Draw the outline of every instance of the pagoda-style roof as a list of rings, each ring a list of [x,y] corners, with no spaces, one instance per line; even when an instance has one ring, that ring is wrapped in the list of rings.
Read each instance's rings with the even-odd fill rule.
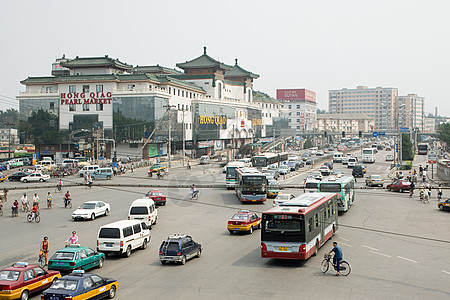
[[[76,58],[60,63],[61,66],[71,69],[76,68],[104,67],[112,67],[116,69],[125,70],[129,70],[133,68],[133,66],[121,62],[117,59],[109,58],[106,54],[104,57],[87,57],[81,58],[77,56]]]
[[[219,68],[224,70],[228,70],[232,68],[232,67],[216,60],[209,56],[206,52],[206,47],[204,47],[204,54],[192,60],[184,62],[185,63],[177,63],[176,66],[184,70],[189,69],[195,69],[214,68]]]
[[[259,74],[255,74],[244,69],[238,65],[238,59],[235,59],[235,65],[230,70],[226,70],[225,74],[225,78],[230,77],[242,77],[259,78]]]
[[[150,66],[137,66],[132,69],[131,72],[136,73],[141,73],[160,74],[169,74],[174,75],[183,74],[182,72],[178,71],[175,69],[162,66],[158,65]]]
[[[269,96],[268,94],[258,91],[253,91],[253,102],[259,102],[277,104],[281,104],[283,103],[279,100]]]

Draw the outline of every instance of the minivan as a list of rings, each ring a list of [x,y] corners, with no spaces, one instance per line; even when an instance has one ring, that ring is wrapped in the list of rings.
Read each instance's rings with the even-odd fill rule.
[[[357,163],[357,159],[354,157],[349,157],[348,162],[347,164],[348,168],[353,168],[356,164]]]
[[[151,229],[152,225],[156,224],[158,216],[157,210],[155,204],[153,200],[148,198],[136,199],[130,206],[128,217],[129,220],[137,220],[145,222],[148,228]]]
[[[112,168],[99,168],[94,171],[94,172],[91,176],[91,177],[93,180],[98,179],[111,179],[113,176],[113,172]]]
[[[88,174],[92,175],[95,171],[95,170],[99,168],[99,166],[97,165],[90,165],[88,166],[84,166],[78,173],[79,176],[82,177],[83,177]]]
[[[201,156],[200,159],[200,164],[209,164],[210,162],[210,157],[207,155],[203,155],[205,156]]]
[[[342,161],[343,153],[339,152],[337,152],[333,154],[333,163],[342,163]]]
[[[62,162],[63,167],[72,167],[72,168],[77,166],[78,162],[78,160],[74,159],[64,159]]]
[[[102,226],[99,230],[97,240],[97,252],[101,252],[106,254],[114,254],[123,255],[126,257],[130,257],[131,251],[137,248],[146,249],[147,245],[151,239],[149,230],[144,222],[137,220],[122,220]]]
[[[48,169],[50,169],[57,166],[56,165],[52,160],[41,160],[39,163],[39,165],[43,166]]]
[[[352,174],[355,178],[358,177],[364,177],[364,169],[362,165],[361,164],[357,164],[353,167]]]

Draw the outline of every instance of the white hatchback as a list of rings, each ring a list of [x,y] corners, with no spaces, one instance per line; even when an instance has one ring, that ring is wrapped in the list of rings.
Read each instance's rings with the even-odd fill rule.
[[[110,204],[106,203],[102,201],[89,201],[84,203],[79,207],[79,208],[72,213],[72,219],[74,220],[85,219],[89,219],[93,220],[98,216],[106,216],[109,214],[111,207],[110,209]]]

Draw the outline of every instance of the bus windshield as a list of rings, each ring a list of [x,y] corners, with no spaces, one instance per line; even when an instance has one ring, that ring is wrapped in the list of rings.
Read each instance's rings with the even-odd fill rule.
[[[320,192],[332,192],[337,193],[341,191],[341,184],[339,183],[322,183],[319,188],[320,190]]]
[[[264,223],[262,235],[262,240],[280,241],[293,242],[304,242],[305,239],[304,234],[304,222],[302,216],[296,215],[282,215],[275,214],[271,215],[264,215]]]
[[[363,152],[363,154],[373,154],[373,150],[371,149],[364,149]]]
[[[236,177],[236,168],[238,167],[227,167],[226,172],[226,179],[235,179]]]
[[[245,176],[242,178],[243,184],[242,183],[243,189],[242,187],[243,192],[261,192],[265,191],[266,181],[266,180],[265,176]]]

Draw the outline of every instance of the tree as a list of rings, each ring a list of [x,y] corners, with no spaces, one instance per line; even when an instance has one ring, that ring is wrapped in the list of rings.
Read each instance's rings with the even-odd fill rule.
[[[316,113],[319,114],[326,114],[327,112],[324,108],[323,110],[319,108],[318,107]]]
[[[312,141],[311,141],[309,137],[305,140],[303,147],[303,149],[307,149],[313,147]]]
[[[410,139],[409,134],[405,133],[402,133],[402,160],[408,160],[412,161],[414,158],[412,147],[412,143]]]
[[[239,150],[239,154],[244,155],[242,156],[249,155],[253,155],[254,153],[254,151],[252,145],[248,144],[244,144],[240,146]]]
[[[450,145],[450,123],[442,123],[444,124],[440,124],[437,129],[438,137],[440,140],[444,142],[448,145]]]
[[[28,139],[26,139],[26,142],[30,142],[36,145],[41,144],[60,144],[65,139],[67,139],[67,133],[60,132],[59,129],[58,116],[42,110],[33,111],[31,116],[27,120],[27,122],[21,122],[20,126],[20,130],[28,135]]]
[[[6,128],[13,127],[13,128],[18,126],[19,122],[19,113],[17,110],[13,109],[8,109],[5,111],[0,111],[0,126]]]

